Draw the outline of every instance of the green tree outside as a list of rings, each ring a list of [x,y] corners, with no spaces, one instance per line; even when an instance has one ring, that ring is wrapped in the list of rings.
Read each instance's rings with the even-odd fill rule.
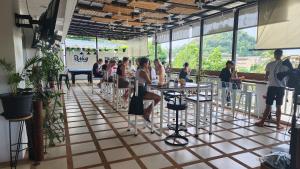
[[[168,52],[167,50],[162,48],[161,44],[157,44],[157,48],[158,58],[161,62],[166,62],[168,56]],[[148,40],[148,49],[149,57],[150,61],[153,61],[155,58],[155,48],[153,42],[152,44],[152,40]]]
[[[222,55],[221,51],[219,47],[216,48],[214,48],[212,52],[207,58],[203,58],[203,67],[201,67],[205,70],[213,70],[218,71],[222,69],[222,67],[223,69],[226,63],[226,61],[223,57],[222,59]]]
[[[198,64],[199,48],[199,43],[195,42],[197,41],[193,41],[185,45],[181,48],[180,49],[176,55],[172,63],[172,66],[176,68],[181,68],[185,62],[188,62],[191,69],[197,69]]]

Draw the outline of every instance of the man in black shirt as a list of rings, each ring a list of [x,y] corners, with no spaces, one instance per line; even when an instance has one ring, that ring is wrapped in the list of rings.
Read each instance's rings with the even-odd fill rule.
[[[103,61],[104,60],[100,59],[95,63],[94,62],[93,69],[93,73],[94,77],[102,77],[103,76],[100,70],[101,64],[102,66]]]
[[[222,69],[221,73],[220,73],[219,77],[221,81],[222,85],[223,88],[228,87],[229,87],[229,83],[231,79],[231,72],[232,74],[231,69],[233,68],[234,64],[232,61],[227,61],[226,63],[226,67]],[[230,102],[230,92],[228,91],[226,91],[227,96],[226,98],[227,102]]]
[[[220,72],[219,78],[220,78],[222,82],[222,86],[225,87],[229,86],[227,85],[230,81],[231,79],[231,70],[234,65],[232,61],[227,61],[226,63],[226,67],[222,69],[221,74]]]

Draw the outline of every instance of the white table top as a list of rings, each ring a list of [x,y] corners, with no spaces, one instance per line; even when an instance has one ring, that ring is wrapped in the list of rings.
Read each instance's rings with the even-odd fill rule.
[[[197,83],[194,83],[186,82],[185,86],[184,84],[183,86],[178,83],[177,87],[175,84],[176,83],[173,83],[161,86],[158,86],[158,83],[155,83],[155,82],[150,85],[147,85],[150,87],[156,90],[161,90],[159,91],[166,90],[180,90],[193,89],[197,89],[198,86]],[[198,84],[200,85],[199,88],[203,88],[208,87],[208,85],[203,83],[204,84]]]

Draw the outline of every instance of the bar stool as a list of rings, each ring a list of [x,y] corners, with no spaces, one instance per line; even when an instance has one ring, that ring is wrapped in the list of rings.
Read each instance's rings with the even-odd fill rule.
[[[164,96],[164,100],[168,102],[171,100],[175,100],[174,99],[176,96],[177,98],[182,96],[182,93],[177,91],[169,90],[167,91],[163,91],[162,93]],[[186,118],[185,119],[185,124],[183,127],[183,111],[179,112],[181,113],[180,124],[180,130],[188,130],[186,129],[187,123],[187,110],[186,108],[185,114]],[[174,130],[174,124],[170,124],[170,120],[171,116],[170,117],[171,113],[169,108],[168,110],[167,117],[167,125],[170,130]],[[175,83],[175,80],[174,80],[170,77],[165,76],[165,82],[168,83]],[[174,122],[175,120],[174,115],[175,117],[175,111],[173,111],[172,117],[173,117],[172,121]]]
[[[212,134],[212,120],[213,116],[212,112],[213,108],[214,87],[213,83],[200,83],[202,84],[197,84],[199,85],[197,90],[198,92],[198,97],[197,99],[197,94],[195,95],[189,96],[185,99],[188,103],[190,102],[196,105],[198,100],[199,104],[200,108],[199,107],[199,112],[196,112],[197,109],[193,109],[195,110],[195,123],[198,124],[197,121],[203,124],[204,125],[199,126],[195,126],[197,127],[197,129],[201,127],[209,127],[209,134]],[[204,104],[204,111],[202,111],[202,104]],[[207,111],[207,106],[209,103],[209,111]],[[216,122],[217,120],[217,115],[216,113],[215,120]],[[198,116],[198,120],[197,118]]]
[[[244,112],[245,116],[247,113],[248,117],[248,122],[250,123],[251,112],[252,108],[252,102],[254,97],[255,104],[254,102],[254,112],[256,111],[257,117],[259,117],[259,114],[257,110],[256,110],[257,102],[257,95],[253,90],[249,90],[249,84],[243,83],[242,85],[242,89],[240,91],[240,97],[238,102],[238,106],[237,109],[240,110],[241,102],[242,101],[244,101],[244,110],[241,111]]]
[[[16,169],[19,156],[19,153],[27,149],[29,146],[28,141],[27,143],[23,143],[22,140],[23,130],[25,123],[25,121],[31,119],[32,117],[32,115],[30,115],[25,117],[12,119],[11,118],[7,119],[9,122],[9,133],[10,151],[10,165],[11,169],[14,168]],[[15,143],[12,142],[12,128],[11,124],[13,123],[17,123],[19,126],[17,142]],[[22,147],[22,145],[27,145],[27,147],[25,148]],[[14,148],[15,146],[15,150]]]
[[[138,135],[138,131],[137,128],[139,120],[138,121],[138,116],[142,116],[137,114],[130,115],[132,114],[128,114],[128,127],[127,131],[130,131],[130,126],[133,126],[134,128],[134,135],[136,136]],[[153,129],[154,125],[154,115],[153,110],[152,108],[151,116],[150,127],[151,133],[154,133],[154,127]],[[134,85],[134,96],[138,97],[138,80],[135,80]],[[143,105],[151,104],[154,105],[154,100],[143,100]],[[148,125],[147,123],[149,123],[144,119],[142,119],[143,125],[145,129]],[[134,120],[131,120],[131,116],[134,116]],[[130,99],[128,103],[130,104]]]
[[[123,88],[119,87],[119,77],[120,76],[116,75],[116,82],[114,90],[115,90],[115,96],[114,100],[116,104],[116,108],[117,112],[119,110],[119,106],[121,105],[121,109],[125,104],[123,100],[123,102],[119,99],[123,96],[124,93],[125,95],[126,91],[129,93],[131,88],[132,88],[132,86],[130,87],[131,84],[129,80],[129,84],[128,87]],[[123,105],[121,104],[123,103]]]
[[[187,137],[182,136],[179,132],[179,111],[181,111],[186,110],[187,106],[186,102],[181,98],[183,97],[178,98],[174,97],[176,98],[174,100],[170,100],[167,104],[167,108],[175,111],[176,113],[176,120],[174,133],[166,137],[164,140],[166,144],[176,146],[183,146],[187,145],[189,141]]]
[[[115,96],[115,85],[114,87],[115,83],[115,75],[112,76],[112,79],[109,79],[107,70],[105,73],[104,71],[104,78],[102,84],[101,82],[101,90],[103,91],[101,91],[105,96],[106,100],[109,96],[112,96],[112,100],[114,100]],[[102,86],[103,84],[104,86],[103,88]]]
[[[94,80],[98,80],[100,83],[101,84],[101,80],[102,82],[103,78],[93,76],[92,79],[92,84],[91,82],[92,88],[92,95],[94,92]],[[100,93],[101,91],[101,86],[100,87]]]
[[[170,102],[170,101],[174,101],[177,98],[182,97],[183,94],[179,92],[173,91],[164,91],[163,93],[165,101]],[[185,125],[183,125],[183,111],[180,111],[181,116],[180,118],[179,131],[187,131],[187,109],[184,110],[186,110],[185,113]],[[176,126],[176,124],[170,124],[170,109],[168,109],[168,113],[167,118],[168,119],[167,123],[168,123],[167,125],[170,131],[171,130],[175,130]],[[175,121],[176,119],[175,117],[174,119],[174,114],[176,117],[176,113],[177,112],[173,111],[173,120],[171,121]]]
[[[59,78],[58,89],[61,89],[62,87],[62,80],[64,77],[65,81],[64,79],[66,85],[68,89],[70,88],[69,77],[68,78],[68,73],[64,74],[59,74]]]

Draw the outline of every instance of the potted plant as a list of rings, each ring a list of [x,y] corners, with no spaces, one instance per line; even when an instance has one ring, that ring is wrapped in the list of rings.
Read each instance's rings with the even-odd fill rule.
[[[41,52],[43,56],[41,59],[41,65],[42,71],[44,74],[45,79],[43,80],[46,80],[46,84],[49,84],[50,88],[54,88],[55,81],[57,84],[58,82],[58,78],[59,72],[60,72],[65,68],[61,59],[58,55],[58,50],[54,49],[52,49],[50,50],[44,47],[42,47],[41,50]]]
[[[40,45],[41,55],[37,55],[30,59],[26,61],[25,67],[28,78],[32,86],[34,95],[33,100],[33,121],[29,128],[29,133],[31,134],[32,142],[32,148],[29,152],[30,158],[35,161],[40,161],[44,159],[44,138],[50,140],[49,142],[53,145],[55,139],[57,139],[59,134],[61,135],[63,128],[59,128],[55,123],[59,120],[63,120],[63,116],[60,115],[57,117],[50,114],[61,114],[51,111],[51,103],[53,100],[53,95],[61,94],[53,89],[47,88],[47,84],[49,83],[49,77],[55,77],[54,80],[57,80],[57,75],[62,68],[63,70],[63,65],[60,59],[57,54],[57,50],[51,47]],[[43,136],[44,130],[46,137]],[[58,140],[59,142],[62,140]]]
[[[7,82],[10,87],[10,93],[2,94],[0,96],[2,103],[4,111],[4,116],[9,119],[12,118],[16,118],[25,117],[31,115],[31,114],[32,104],[31,106],[32,98],[33,96],[31,92],[26,92],[19,90],[18,89],[19,83],[24,80],[23,79],[23,71],[22,73],[18,73],[14,70],[14,66],[11,64],[7,63],[4,59],[0,59],[0,67],[2,67],[8,74],[8,82]]]
[[[87,55],[90,55],[91,49],[89,48],[86,49]]]
[[[37,55],[27,60],[25,64],[26,73],[26,77],[27,77],[33,89],[33,98],[32,102],[33,108],[33,117],[32,121],[28,122],[27,125],[27,130],[28,138],[32,138],[29,141],[30,146],[29,153],[29,158],[32,160],[37,161],[41,161],[44,159],[43,146],[44,148],[43,139],[43,101],[44,95],[43,90],[42,79],[44,79],[44,75],[42,71],[41,64],[42,58],[41,58]]]
[[[122,51],[125,53],[128,47],[129,46],[124,45],[122,46],[121,47]]]
[[[97,49],[92,49],[93,54],[96,55],[97,53]]]

